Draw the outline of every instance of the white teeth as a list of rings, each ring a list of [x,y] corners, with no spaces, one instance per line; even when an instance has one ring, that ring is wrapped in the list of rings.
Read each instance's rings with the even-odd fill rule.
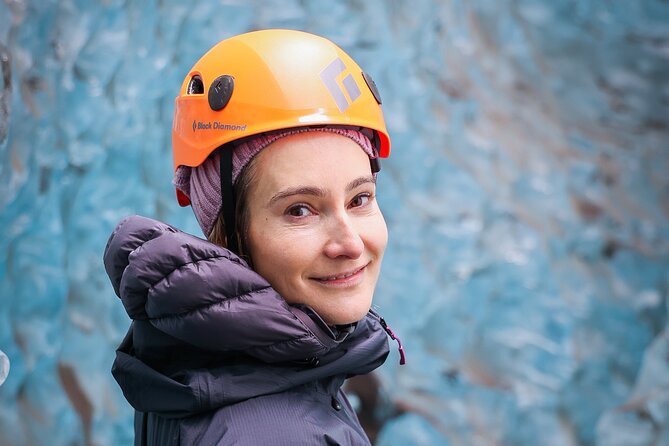
[[[333,276],[327,277],[321,280],[329,281],[334,280],[344,279],[352,276],[361,270],[358,270],[351,273],[343,274],[344,275]]]
[[[351,276],[355,273],[349,273],[351,274],[346,274],[338,276],[329,277],[325,280],[334,280],[346,278]]]

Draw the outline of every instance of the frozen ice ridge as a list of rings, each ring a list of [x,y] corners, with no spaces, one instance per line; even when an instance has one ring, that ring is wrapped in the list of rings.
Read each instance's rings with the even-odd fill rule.
[[[0,351],[0,385],[2,385],[5,381],[9,373],[10,367],[10,363],[9,359],[5,353],[1,350]]]

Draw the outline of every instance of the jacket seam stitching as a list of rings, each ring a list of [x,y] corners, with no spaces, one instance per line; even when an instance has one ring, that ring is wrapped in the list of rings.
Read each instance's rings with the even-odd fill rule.
[[[214,302],[210,302],[202,304],[182,312],[176,313],[172,313],[168,315],[157,317],[149,317],[148,320],[151,321],[158,321],[175,317],[180,317],[185,316],[197,311],[223,303],[225,301],[247,297],[254,293],[261,293],[271,288],[270,286],[265,286],[260,288],[254,289],[246,293],[236,295],[232,296],[227,296],[221,299]],[[148,289],[147,294],[154,288],[153,286]]]
[[[327,348],[315,334],[298,318],[289,311],[288,312],[291,316],[297,320],[307,333],[301,336],[267,344],[261,344],[244,348],[243,350],[265,349],[269,347],[279,346],[285,344],[299,342],[309,339],[316,339],[316,340],[320,346],[320,350],[327,349]],[[231,299],[236,299],[248,297],[253,293],[262,292],[272,288],[267,286],[262,288],[256,289],[249,292],[230,297],[220,300],[202,305],[181,313],[176,313],[165,316],[151,318],[147,319],[151,322],[159,322],[167,319],[181,317],[200,310],[220,304],[224,301]]]

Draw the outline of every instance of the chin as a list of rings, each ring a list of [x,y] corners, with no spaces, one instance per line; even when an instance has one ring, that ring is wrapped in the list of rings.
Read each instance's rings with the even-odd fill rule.
[[[350,309],[347,311],[333,311],[332,313],[326,312],[322,315],[325,322],[329,325],[345,325],[354,323],[359,321],[364,318],[368,311],[371,306],[371,303],[365,307],[361,307],[356,309]]]

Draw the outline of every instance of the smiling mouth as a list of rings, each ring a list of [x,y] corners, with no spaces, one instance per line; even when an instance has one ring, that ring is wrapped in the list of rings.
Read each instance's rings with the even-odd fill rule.
[[[321,277],[313,277],[312,279],[320,283],[327,284],[347,284],[357,282],[357,279],[361,277],[363,272],[370,263],[351,271],[345,272],[336,275]]]

